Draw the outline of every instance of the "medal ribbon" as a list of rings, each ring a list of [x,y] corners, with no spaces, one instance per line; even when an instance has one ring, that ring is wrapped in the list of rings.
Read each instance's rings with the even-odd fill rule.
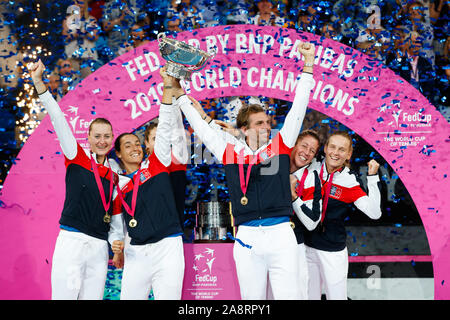
[[[106,199],[102,183],[100,177],[98,169],[98,166],[93,157],[93,154],[91,154],[91,163],[93,171],[97,186],[99,190],[100,195],[105,212],[107,213],[110,207],[112,196],[113,184],[114,186],[113,172],[110,165],[108,160],[109,169],[111,172],[110,188],[109,193],[109,198],[108,203],[106,203]]]
[[[308,170],[309,169],[305,168],[302,175],[301,179],[298,185],[297,184],[296,192],[299,197],[301,196],[304,189],[304,183],[308,174]]]
[[[142,170],[138,170],[133,179],[133,189],[132,198],[131,209],[128,205],[124,199],[121,191],[120,187],[117,188],[118,192],[118,195],[123,206],[126,212],[134,219],[134,216],[136,207],[137,199],[137,195],[139,187],[139,178]]]
[[[329,181],[325,182],[327,183],[326,187],[325,192],[322,209],[322,213],[321,222],[324,220],[328,202],[329,196],[331,189],[334,172],[336,171],[332,172],[330,176]],[[324,165],[322,165],[320,172],[320,178],[323,186],[323,180],[322,176],[323,176]]]
[[[241,189],[244,195],[245,196],[248,186],[249,179],[252,167],[256,162],[258,160],[259,154],[255,156],[254,157],[250,163],[249,163],[247,171],[247,174],[244,182],[244,172],[243,163],[245,162],[244,151],[244,147],[240,152],[238,158],[239,176]]]

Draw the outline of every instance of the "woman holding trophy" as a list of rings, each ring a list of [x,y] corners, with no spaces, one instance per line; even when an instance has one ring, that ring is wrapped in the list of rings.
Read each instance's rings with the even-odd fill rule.
[[[177,142],[180,148],[173,151],[177,156],[182,147],[186,148],[186,143],[183,139],[184,131],[181,119],[181,114],[177,106],[177,102],[172,103],[172,97],[178,98],[185,93],[172,78],[166,74],[164,67],[160,72],[164,82],[162,102],[159,113],[159,122],[156,128],[154,145],[153,150],[146,161],[142,162],[143,156],[143,151],[138,137],[130,133],[126,133],[119,136],[116,142],[116,153],[121,162],[126,174],[120,176],[119,184],[114,201],[114,213],[111,224],[112,231],[109,240],[115,255],[114,260],[119,260],[124,248],[124,267],[121,290],[121,300],[143,300],[148,299],[151,288],[156,300],[180,300],[184,273],[184,259],[182,237],[182,230],[169,174],[169,167],[172,161],[171,150],[171,143]],[[131,240],[130,244],[124,247],[124,222]],[[180,139],[171,139],[172,133],[181,134]],[[180,152],[187,158],[187,153]],[[175,131],[174,126],[175,121],[177,126]]]
[[[171,142],[172,148],[172,160],[169,169],[169,174],[175,198],[176,204],[181,226],[184,226],[185,193],[187,182],[186,172],[188,157],[186,136],[181,113],[178,107],[176,109],[174,117],[174,122],[172,126]],[[157,123],[150,123],[146,129],[144,135],[144,141],[147,157],[149,157],[153,154],[156,136]]]

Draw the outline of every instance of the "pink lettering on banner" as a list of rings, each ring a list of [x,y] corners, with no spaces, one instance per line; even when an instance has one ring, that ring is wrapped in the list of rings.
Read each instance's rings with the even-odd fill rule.
[[[315,82],[308,107],[321,112],[337,120],[357,133],[377,150],[395,171],[408,190],[421,216],[428,238],[433,264],[436,299],[450,299],[450,199],[442,191],[448,189],[448,175],[450,167],[448,136],[450,125],[418,91],[379,62],[374,62],[360,52],[334,41],[291,29],[242,25],[212,27],[178,34],[176,38],[206,50],[215,49],[218,54],[199,72],[194,74],[190,83],[185,84],[186,92],[198,100],[225,96],[258,95],[292,101],[303,63],[297,49],[302,41],[315,41],[317,47],[314,74]],[[49,118],[46,117],[23,147],[4,184],[0,201],[0,254],[3,258],[0,268],[0,299],[49,299],[51,262],[56,238],[59,228],[58,224],[64,200],[64,159]],[[87,127],[95,117],[106,117],[113,123],[115,137],[126,131],[130,131],[157,116],[162,94],[162,85],[158,67],[166,63],[159,53],[157,41],[153,41],[119,57],[102,67],[83,81],[59,102],[77,139],[83,146],[87,146]],[[199,276],[198,281],[214,282],[210,276]]]

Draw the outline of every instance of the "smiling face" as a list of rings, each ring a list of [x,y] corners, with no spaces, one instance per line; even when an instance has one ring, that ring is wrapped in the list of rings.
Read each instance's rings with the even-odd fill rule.
[[[111,125],[106,123],[92,123],[89,130],[88,139],[92,152],[96,154],[98,158],[104,157],[111,150],[113,141],[113,134]]]
[[[319,148],[319,142],[314,136],[308,135],[298,140],[291,154],[291,171],[297,170],[311,163],[317,152]]]
[[[330,173],[341,168],[346,162],[350,160],[352,153],[352,149],[351,140],[344,136],[340,135],[334,135],[329,138],[327,143],[324,148],[325,155],[325,159],[327,170]]]
[[[248,125],[242,127],[242,132],[246,135],[246,139],[247,143],[251,148],[255,148],[257,149],[269,141],[271,126],[271,122],[269,116],[264,112],[256,112],[258,113],[253,113],[249,115],[248,120]]]
[[[116,150],[117,157],[122,161],[122,163],[127,171],[127,173],[133,172],[135,168],[138,168],[143,158],[143,152],[141,144],[139,138],[133,134],[126,134],[120,137],[120,146],[119,150]]]

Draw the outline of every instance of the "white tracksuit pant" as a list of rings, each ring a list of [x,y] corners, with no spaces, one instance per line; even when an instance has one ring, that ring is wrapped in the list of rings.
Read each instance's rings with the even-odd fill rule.
[[[298,257],[297,242],[293,230],[288,222],[270,226],[261,226],[257,227],[245,226],[239,226],[236,238],[240,240],[245,244],[252,246],[251,250],[235,241],[233,251],[233,255],[235,262],[242,300],[262,300],[266,299],[267,291],[267,280],[269,279],[274,299],[299,299],[298,272]]]
[[[53,300],[99,300],[103,299],[109,259],[107,241],[92,237],[80,232],[73,232],[64,230],[60,230],[56,243],[52,263],[51,280]]]
[[[309,272],[307,260],[306,255],[306,246],[302,243],[297,245],[298,255],[299,265],[299,269],[298,273],[299,277],[299,288],[300,300],[308,300]]]
[[[168,237],[154,243],[143,245],[129,245],[125,246],[124,255],[124,268],[122,277],[121,292],[120,300],[147,300],[152,288],[155,300],[181,300],[185,264],[182,237],[178,236],[176,237]]]
[[[320,250],[306,246],[306,255],[308,266],[309,277],[308,294],[310,300],[321,300],[322,288],[324,289],[327,300],[347,300],[347,285],[348,263],[348,253],[347,248],[337,252],[331,252]]]
[[[299,278],[298,277],[299,285],[299,300],[308,300],[308,267],[306,255],[306,248],[303,242],[302,244],[298,244],[298,250],[299,268],[298,272]],[[271,286],[268,280],[267,293],[267,300],[274,300]]]

